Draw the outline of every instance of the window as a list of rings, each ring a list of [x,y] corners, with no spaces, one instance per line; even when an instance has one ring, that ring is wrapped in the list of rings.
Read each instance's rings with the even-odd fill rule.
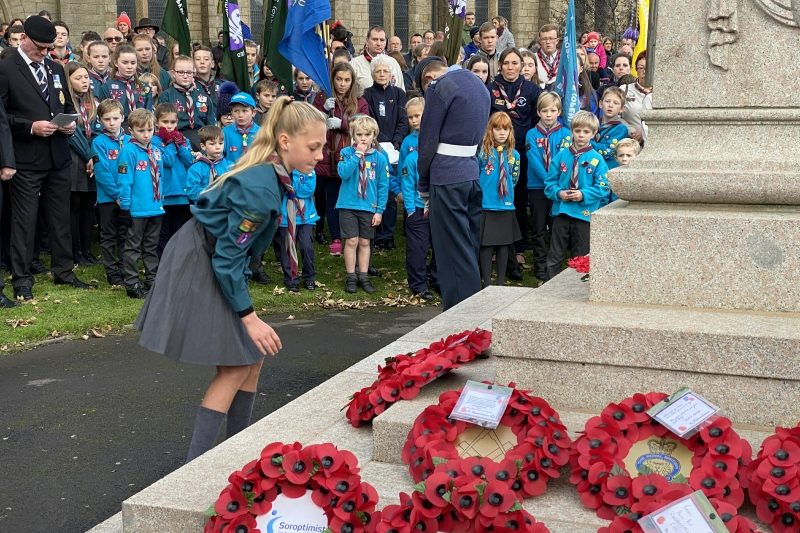
[[[250,0],[250,21],[251,39],[255,42],[260,45],[263,39],[264,21],[264,0]]]
[[[136,8],[134,0],[117,0],[116,4],[117,8],[117,13],[123,14],[123,11],[128,16],[131,21],[131,30],[136,26],[138,21],[136,15]],[[102,31],[101,34],[102,37]]]
[[[149,18],[160,28],[162,24],[165,10],[166,6],[166,0],[148,0],[148,10]]]
[[[511,0],[498,0],[498,14],[508,20],[508,27],[509,29],[513,27],[511,11]]]
[[[369,0],[369,23],[370,27],[378,25],[383,26],[384,14],[383,10],[384,8],[383,0]],[[387,38],[391,36],[387,36]]]
[[[407,49],[409,44],[409,38],[408,17],[409,11],[408,0],[394,0],[394,34],[400,38],[404,49]]]
[[[476,25],[479,26],[484,23],[489,21],[488,6],[488,0],[475,0]]]

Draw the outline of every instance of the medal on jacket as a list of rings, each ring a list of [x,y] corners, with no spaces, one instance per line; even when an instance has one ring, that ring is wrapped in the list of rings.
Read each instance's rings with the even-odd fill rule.
[[[59,99],[61,104],[64,105],[65,103],[65,98],[64,93],[65,92],[61,91],[59,93]]]

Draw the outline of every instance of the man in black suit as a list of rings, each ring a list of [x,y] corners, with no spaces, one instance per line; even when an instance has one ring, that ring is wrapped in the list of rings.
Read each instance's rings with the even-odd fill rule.
[[[6,114],[3,106],[0,102],[0,180],[7,181],[11,179],[16,172],[16,168],[10,130]],[[8,298],[3,294],[4,282],[2,272],[0,272],[0,308],[9,308],[19,306],[19,302],[14,301]],[[0,214],[2,213],[3,197],[3,188],[0,186]]]
[[[53,48],[56,32],[52,23],[41,17],[29,17],[25,22],[20,45],[15,53],[0,62],[0,96],[8,117],[16,162],[17,173],[10,182],[12,212],[11,225],[11,250],[12,282],[15,298],[31,299],[34,280],[29,269],[33,257],[36,222],[40,193],[48,223],[53,276],[55,284],[67,284],[83,290],[91,287],[77,279],[73,271],[70,226],[70,201],[71,181],[69,169],[72,160],[67,138],[75,131],[75,123],[60,128],[51,124],[51,119],[61,113],[72,114],[76,113],[67,85],[68,81],[62,65],[45,58]]]

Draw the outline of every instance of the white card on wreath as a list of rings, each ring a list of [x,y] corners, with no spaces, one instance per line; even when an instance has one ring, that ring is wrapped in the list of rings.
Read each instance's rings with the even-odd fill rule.
[[[666,427],[673,433],[680,437],[684,437],[690,434],[712,416],[718,412],[719,408],[688,389],[682,389],[647,411],[657,421]]]
[[[323,509],[315,504],[312,499],[312,491],[308,490],[301,498],[292,499],[282,494],[278,495],[272,505],[272,509],[267,513],[256,517],[257,526],[260,531],[272,533],[296,533],[300,532],[313,533],[320,533],[328,528],[328,520]]]
[[[695,493],[685,496],[646,516],[641,518],[638,522],[644,533],[724,533],[728,530],[707,498],[700,490]]]
[[[511,388],[494,385],[489,385],[468,380],[450,416],[452,418],[472,423],[487,428],[496,428],[500,423],[513,391]]]

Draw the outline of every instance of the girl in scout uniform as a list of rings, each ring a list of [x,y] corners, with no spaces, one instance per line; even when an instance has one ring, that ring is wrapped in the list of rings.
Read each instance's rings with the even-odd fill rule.
[[[291,174],[295,171],[308,175],[323,156],[326,128],[324,115],[311,107],[284,97],[276,101],[262,129],[238,163],[201,194],[192,209],[194,216],[170,241],[164,253],[156,280],[134,326],[142,332],[140,343],[147,348],[177,360],[216,366],[216,374],[204,396],[197,417],[187,462],[212,448],[227,414],[227,437],[245,429],[249,423],[264,354],[276,355],[282,344],[274,330],[256,315],[248,290],[248,256],[262,254],[272,241],[281,213],[281,200],[284,193],[294,196]],[[290,250],[292,268],[296,271],[296,250]],[[295,203],[290,201],[288,217],[295,217]]]
[[[110,50],[107,44],[101,41],[97,41],[88,45],[86,62],[90,67],[89,73],[92,92],[95,98],[99,100],[100,89],[110,76],[109,64],[110,58]]]
[[[131,43],[135,50],[137,58],[137,74],[141,76],[142,74],[151,73],[156,76],[162,88],[169,87],[172,81],[170,73],[160,67],[156,57],[155,50],[152,39],[147,34],[137,34],[133,38]]]
[[[514,187],[518,182],[520,171],[520,154],[514,149],[515,141],[512,120],[506,112],[497,112],[490,117],[478,159],[480,174],[480,185],[483,192],[481,232],[479,261],[484,287],[491,285],[492,265],[492,256],[496,254],[497,276],[497,286],[504,285],[510,245],[520,239],[521,235],[515,214]]]
[[[111,77],[101,87],[99,94],[100,100],[113,99],[121,103],[123,107],[124,117],[123,127],[127,127],[127,118],[133,110],[142,108],[152,111],[154,105],[149,85],[142,83],[137,74],[137,57],[134,47],[120,43],[117,47],[112,60],[112,66]]]
[[[212,98],[203,90],[196,86],[193,73],[194,63],[192,59],[187,56],[178,56],[174,64],[175,79],[170,87],[164,89],[158,99],[158,103],[171,103],[178,111],[178,130],[190,141],[193,151],[199,151],[200,145],[198,133],[199,129],[207,125],[216,125],[216,110]]]

